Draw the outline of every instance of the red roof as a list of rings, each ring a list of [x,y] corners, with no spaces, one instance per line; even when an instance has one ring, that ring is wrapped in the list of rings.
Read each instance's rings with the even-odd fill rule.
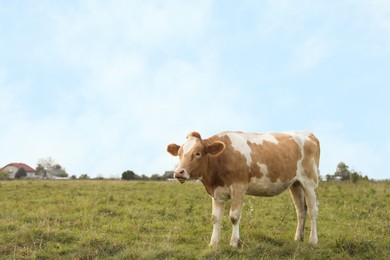
[[[19,169],[20,168],[24,168],[26,172],[36,172],[35,169],[34,169],[26,164],[22,163],[11,163],[9,164],[4,167],[2,168],[4,168],[8,166],[13,166]]]

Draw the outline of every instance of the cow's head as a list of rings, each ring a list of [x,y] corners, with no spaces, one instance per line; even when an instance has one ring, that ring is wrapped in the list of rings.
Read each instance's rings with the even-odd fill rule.
[[[175,144],[171,144],[167,146],[167,151],[174,156],[179,156],[180,161],[178,166],[174,172],[174,176],[179,182],[183,183],[189,179],[195,179],[201,176],[207,165],[207,161],[209,156],[218,156],[223,152],[225,148],[225,144],[219,141],[215,141],[211,143],[206,142],[202,140],[200,134],[196,132],[191,132],[187,137],[187,141],[181,146]]]

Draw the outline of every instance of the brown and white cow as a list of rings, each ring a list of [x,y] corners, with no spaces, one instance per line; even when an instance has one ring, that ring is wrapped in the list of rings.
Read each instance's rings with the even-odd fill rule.
[[[174,156],[179,156],[180,162],[174,173],[175,178],[182,183],[190,179],[200,179],[204,185],[207,192],[212,198],[213,233],[211,237],[210,246],[214,247],[218,244],[222,218],[224,211],[224,202],[231,199],[231,208],[229,214],[233,228],[230,245],[234,247],[238,247],[239,235],[239,226],[243,204],[244,195],[265,196],[276,196],[288,188],[296,209],[297,219],[297,227],[294,240],[303,240],[307,208],[311,221],[310,242],[314,244],[318,242],[316,222],[318,213],[318,204],[317,195],[320,149],[319,141],[312,133],[304,132],[262,134],[233,131],[225,131],[206,139],[202,139],[199,133],[193,132],[188,135],[185,143],[181,146],[174,144],[168,145],[167,151]]]

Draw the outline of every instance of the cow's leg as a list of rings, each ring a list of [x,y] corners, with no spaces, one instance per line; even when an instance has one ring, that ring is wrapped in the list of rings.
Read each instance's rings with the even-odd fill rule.
[[[239,226],[240,222],[243,203],[243,199],[245,190],[243,188],[239,187],[233,187],[232,194],[232,202],[230,212],[229,214],[232,225],[232,233],[231,237],[230,244],[233,248],[238,246],[239,238]]]
[[[302,241],[303,241],[304,237],[304,229],[307,212],[307,207],[305,202],[305,198],[303,189],[300,183],[299,182],[295,182],[290,188],[290,193],[295,206],[297,218],[297,226],[295,236],[295,240]]]
[[[317,226],[318,206],[318,201],[316,188],[310,187],[305,187],[305,197],[308,208],[308,210],[311,220],[311,229],[309,241],[310,243],[315,244],[318,242],[317,230]]]
[[[221,225],[221,223],[224,211],[224,202],[217,201],[216,199],[212,198],[212,212],[213,226],[213,230],[210,243],[210,247],[216,247],[218,244],[219,240],[219,236]]]

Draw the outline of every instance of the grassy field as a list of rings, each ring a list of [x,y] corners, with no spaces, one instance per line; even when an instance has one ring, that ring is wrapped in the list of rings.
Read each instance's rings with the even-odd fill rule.
[[[170,182],[83,181],[26,181],[0,181],[0,259],[199,259],[390,259],[390,183],[321,183],[319,191],[320,209],[318,224],[319,244],[315,246],[293,240],[296,223],[295,213],[288,191],[274,198],[246,197],[241,226],[241,242],[238,250],[228,247],[231,229],[226,210],[219,249],[215,250],[207,248],[212,231],[211,214],[211,200],[206,194],[201,184],[189,183],[182,185]],[[305,241],[308,241],[309,221],[306,226]]]

